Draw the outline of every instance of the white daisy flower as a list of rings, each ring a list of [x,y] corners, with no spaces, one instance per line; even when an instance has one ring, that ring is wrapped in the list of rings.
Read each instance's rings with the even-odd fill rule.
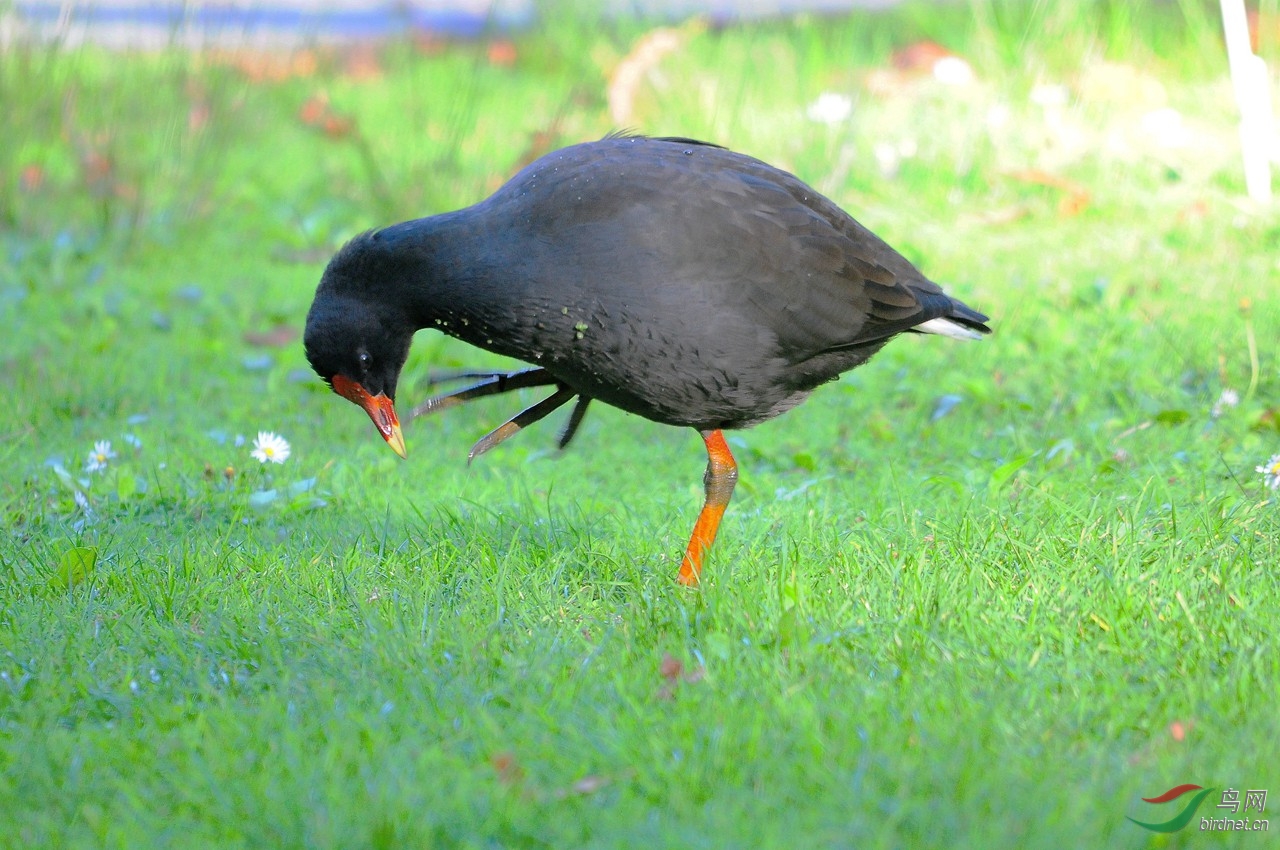
[[[1225,388],[1221,392],[1220,396],[1211,409],[1211,418],[1218,418],[1222,416],[1226,409],[1238,406],[1240,399],[1239,393],[1233,389],[1229,388]]]
[[[826,92],[821,94],[806,110],[807,117],[813,121],[824,124],[831,125],[839,124],[849,118],[853,110],[853,100],[845,95],[832,92]]]
[[[1280,489],[1280,454],[1275,454],[1268,460],[1266,464],[1256,467],[1256,471],[1264,476],[1264,483],[1267,488],[1274,491]]]
[[[110,441],[103,440],[95,442],[94,447],[90,452],[85,464],[85,470],[90,473],[104,471],[108,466],[110,461],[118,455],[113,451]]]
[[[254,442],[251,455],[261,463],[273,462],[271,463],[282,464],[288,459],[291,451],[290,444],[282,437],[272,432],[259,432]]]
[[[936,61],[933,66],[932,71],[934,78],[945,85],[958,86],[967,86],[975,82],[976,76],[972,68],[965,60],[955,56],[944,56]]]

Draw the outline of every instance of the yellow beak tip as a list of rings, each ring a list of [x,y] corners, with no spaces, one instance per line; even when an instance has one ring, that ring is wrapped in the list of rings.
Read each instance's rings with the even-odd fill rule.
[[[390,434],[386,436],[386,441],[393,451],[402,458],[407,458],[406,446],[401,429],[397,423],[393,428]]]

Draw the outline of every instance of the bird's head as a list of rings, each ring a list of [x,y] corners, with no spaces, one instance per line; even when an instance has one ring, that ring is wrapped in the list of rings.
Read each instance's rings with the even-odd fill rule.
[[[353,268],[342,260],[345,249],[330,264],[323,277],[307,318],[304,340],[306,355],[313,369],[335,392],[364,409],[392,449],[402,457],[406,456],[404,440],[394,405],[396,388],[415,330],[397,305],[379,297],[378,289],[362,287],[352,277]]]

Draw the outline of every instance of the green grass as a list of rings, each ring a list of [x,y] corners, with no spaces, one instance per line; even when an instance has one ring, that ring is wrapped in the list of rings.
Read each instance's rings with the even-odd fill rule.
[[[517,407],[516,398],[489,399],[407,427],[409,462],[393,457],[362,414],[310,378],[298,343],[260,348],[244,334],[301,325],[324,260],[344,238],[372,225],[470,204],[498,185],[527,153],[611,130],[604,92],[608,73],[646,29],[634,23],[553,22],[516,40],[516,67],[490,65],[483,44],[383,48],[380,78],[361,81],[324,53],[315,74],[262,84],[209,57],[8,50],[0,58],[0,178],[0,389],[8,409],[0,428],[0,847],[1266,847],[1271,834],[1148,833],[1124,819],[1165,820],[1177,811],[1139,801],[1181,783],[1277,791],[1280,513],[1255,467],[1277,451],[1280,218],[1243,202],[1232,107],[1211,21],[1189,3],[1139,15],[1123,3],[1082,4],[1075,18],[1048,4],[974,4],[687,32],[636,97],[635,129],[704,137],[785,165],[834,197],[966,301],[992,314],[996,335],[980,344],[906,337],[784,418],[730,437],[743,474],[700,591],[678,588],[673,575],[700,501],[704,455],[697,437],[596,406],[569,452],[554,453],[554,426],[539,425],[466,468],[466,447]],[[932,37],[971,59],[981,84],[956,92],[925,81],[876,80],[894,47]],[[424,332],[410,360],[401,406],[423,396],[427,369],[501,361]],[[356,131],[336,140],[300,122],[298,109],[320,91]],[[287,464],[263,470],[234,436],[280,431],[294,446]],[[1141,118],[1161,105],[1178,109],[1192,135],[1183,148],[1156,145]],[[832,128],[806,120],[804,108],[825,90],[853,98],[853,119]],[[1037,168],[1089,193],[1078,215],[1059,211],[1063,192],[1026,176]],[[102,475],[81,471],[92,442],[108,438],[119,455]],[[1043,85],[1066,86],[1060,107],[1035,102]],[[875,146],[909,153],[882,172]],[[1242,402],[1211,414],[1225,387]],[[934,421],[944,395],[962,400]]]

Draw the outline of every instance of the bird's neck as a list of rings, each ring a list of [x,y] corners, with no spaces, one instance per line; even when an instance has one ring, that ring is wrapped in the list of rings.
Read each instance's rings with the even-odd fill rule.
[[[455,325],[484,309],[486,293],[502,264],[497,247],[502,244],[502,234],[494,232],[480,205],[473,207],[394,225],[379,232],[380,240],[391,258],[393,283],[410,320],[419,328],[435,328],[456,331]]]

